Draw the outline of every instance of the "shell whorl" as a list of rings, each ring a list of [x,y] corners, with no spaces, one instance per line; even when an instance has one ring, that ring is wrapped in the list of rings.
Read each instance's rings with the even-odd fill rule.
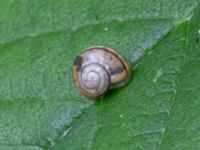
[[[106,92],[106,91],[109,87],[110,82],[110,78],[108,73],[104,67],[99,64],[95,63],[91,63],[83,67],[80,74],[79,74],[78,78],[82,87],[84,87],[85,91],[93,95],[93,96],[97,96],[101,95]]]

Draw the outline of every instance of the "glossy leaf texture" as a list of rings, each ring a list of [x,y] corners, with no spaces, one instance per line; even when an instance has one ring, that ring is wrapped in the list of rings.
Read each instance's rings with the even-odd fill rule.
[[[5,150],[124,150],[200,150],[200,94],[199,90],[200,80],[200,15],[199,0],[129,0],[125,1],[111,0],[58,0],[1,0],[0,5],[0,149]],[[105,45],[118,50],[132,65],[133,74],[130,83],[125,87],[112,91],[103,99],[95,101],[83,96],[77,91],[73,82],[72,71],[74,57],[83,49],[93,45]]]

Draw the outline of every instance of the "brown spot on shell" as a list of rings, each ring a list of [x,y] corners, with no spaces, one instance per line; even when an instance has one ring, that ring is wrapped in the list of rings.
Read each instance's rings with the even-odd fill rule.
[[[75,58],[74,65],[78,66],[77,67],[77,71],[81,71],[81,68],[83,60],[81,56],[78,56]]]

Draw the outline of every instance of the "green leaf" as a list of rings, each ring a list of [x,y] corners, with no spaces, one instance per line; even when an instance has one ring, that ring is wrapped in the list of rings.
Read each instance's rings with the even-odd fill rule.
[[[56,150],[91,150],[95,149],[108,150],[140,149],[149,150],[200,150],[200,119],[199,115],[200,97],[199,91],[200,79],[200,36],[199,32],[200,26],[200,17],[199,0],[130,0],[126,1],[106,0],[76,0],[61,0],[57,1],[51,0],[1,0],[0,5],[0,150],[45,150],[49,149]],[[111,91],[103,100],[94,101],[81,95],[75,88],[72,77],[73,58],[83,49],[92,45],[105,45],[116,49],[132,63],[133,74],[130,83],[123,88]]]

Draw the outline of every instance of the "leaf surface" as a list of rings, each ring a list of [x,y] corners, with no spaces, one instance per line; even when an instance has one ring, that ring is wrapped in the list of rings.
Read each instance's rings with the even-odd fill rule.
[[[199,67],[200,53],[199,16],[200,18],[199,0],[147,0],[141,1],[137,0],[129,1],[88,0],[84,1],[62,0],[58,1],[48,0],[39,1],[17,0],[1,0],[0,5],[0,150],[41,150],[52,149],[56,150],[101,149],[117,150],[127,149],[178,150],[195,150],[200,148],[199,133],[200,120],[199,115],[200,96],[198,91],[200,83],[200,71]],[[75,88],[72,77],[73,58],[83,49],[92,45],[106,45],[116,49],[132,63],[133,74],[130,83],[123,88],[111,91],[103,100],[93,101],[81,95]]]

